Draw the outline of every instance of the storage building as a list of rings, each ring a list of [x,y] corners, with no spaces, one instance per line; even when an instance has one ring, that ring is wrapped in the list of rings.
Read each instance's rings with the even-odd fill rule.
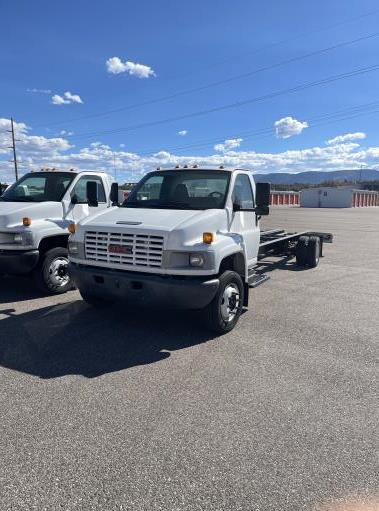
[[[379,191],[361,190],[350,187],[320,187],[318,188],[313,188],[305,189],[300,192],[300,207],[317,208],[339,208],[362,207],[370,207],[379,206]]]
[[[272,190],[270,194],[270,206],[299,206],[299,192],[291,191],[284,191]]]

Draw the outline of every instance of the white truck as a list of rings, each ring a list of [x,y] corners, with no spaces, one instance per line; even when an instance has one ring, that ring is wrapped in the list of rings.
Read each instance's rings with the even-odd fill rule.
[[[93,215],[78,222],[71,230],[76,232],[69,239],[69,269],[84,300],[95,307],[122,300],[138,306],[156,305],[167,308],[204,309],[208,325],[218,333],[229,332],[236,324],[243,308],[248,305],[249,289],[267,280],[268,276],[257,272],[258,259],[270,253],[296,253],[298,264],[311,267],[317,266],[324,241],[332,242],[332,234],[307,232],[289,234],[279,229],[261,232],[259,222],[261,216],[269,213],[270,186],[266,183],[255,183],[251,172],[238,169],[202,169],[195,166],[154,171],[142,178],[122,205]],[[89,184],[88,191],[89,204],[97,202],[96,188]]]
[[[0,197],[0,274],[17,274],[32,275],[40,288],[50,294],[62,293],[72,288],[72,282],[67,271],[68,262],[67,245],[69,234],[68,225],[78,221],[91,214],[102,211],[112,206],[112,202],[116,202],[115,196],[111,198],[112,178],[104,172],[91,172],[44,170],[27,173],[11,186],[6,189]],[[98,204],[87,205],[87,182],[93,182],[97,188]]]

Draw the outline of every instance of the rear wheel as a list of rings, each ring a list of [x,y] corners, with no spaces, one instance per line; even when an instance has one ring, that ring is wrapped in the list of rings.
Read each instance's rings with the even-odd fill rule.
[[[296,248],[296,261],[297,265],[302,267],[306,266],[307,262],[307,253],[309,241],[309,237],[307,236],[300,236],[297,243]]]
[[[241,278],[239,274],[233,271],[225,271],[220,277],[219,282],[220,282],[218,290],[213,300],[205,309],[205,318],[209,328],[219,334],[223,334],[232,330],[235,326],[241,314],[244,301],[244,286]]]
[[[34,279],[37,285],[44,293],[53,294],[61,294],[66,292],[74,287],[68,271],[68,253],[66,248],[62,247],[57,247],[47,251],[42,257],[40,262],[34,271]]]
[[[319,263],[320,255],[320,238],[316,236],[310,236],[309,239],[307,250],[307,265],[311,268],[317,267]]]

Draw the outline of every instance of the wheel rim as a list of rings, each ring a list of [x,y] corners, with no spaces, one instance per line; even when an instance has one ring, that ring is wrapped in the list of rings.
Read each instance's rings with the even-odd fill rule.
[[[68,274],[68,259],[64,257],[58,257],[52,261],[48,269],[48,276],[50,283],[54,285],[54,287],[63,287],[69,282],[70,278]]]
[[[240,299],[240,293],[237,285],[233,283],[229,283],[225,288],[222,297],[220,305],[221,314],[222,318],[225,322],[230,323],[235,317],[239,309]]]

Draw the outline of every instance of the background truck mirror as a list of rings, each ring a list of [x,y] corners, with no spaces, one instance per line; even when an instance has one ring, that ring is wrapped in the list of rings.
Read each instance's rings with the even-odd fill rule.
[[[111,184],[110,196],[110,200],[113,206],[114,206],[118,205],[119,201],[119,194],[118,183],[115,182]]]
[[[98,186],[96,181],[88,181],[86,187],[88,206],[93,207],[97,207],[98,205]]]
[[[256,186],[256,206],[259,207],[264,206],[269,207],[270,203],[270,183],[257,183]]]
[[[265,216],[269,215],[269,206],[258,206],[255,208],[255,212],[257,216]]]

